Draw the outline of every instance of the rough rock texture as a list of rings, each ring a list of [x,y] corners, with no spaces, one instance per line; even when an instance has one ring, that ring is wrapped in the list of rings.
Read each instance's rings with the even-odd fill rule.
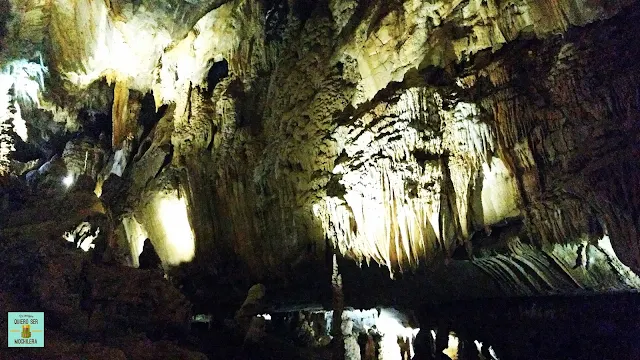
[[[179,335],[188,330],[191,306],[182,294],[163,278],[162,272],[129,268],[107,260],[114,259],[115,249],[108,244],[111,224],[102,203],[92,192],[92,188],[85,192],[72,187],[65,192],[44,199],[28,194],[29,190],[12,187],[8,194],[3,194],[3,199],[14,205],[13,209],[0,211],[0,250],[3,260],[0,264],[0,270],[4,275],[0,281],[0,307],[5,311],[45,311],[46,350],[18,351],[8,350],[3,343],[0,358],[19,359],[27,357],[47,359],[81,359],[89,356],[93,359],[202,359],[204,355],[185,350],[170,342],[153,342],[144,335],[157,339],[167,335]],[[62,234],[85,220],[102,230],[94,248],[87,252],[64,240]],[[119,339],[126,334],[142,334],[125,340]],[[0,321],[4,333],[7,328],[5,316]],[[11,198],[10,194],[23,193],[23,199]]]
[[[337,25],[319,4],[305,24],[290,24],[301,29],[297,35],[283,33],[284,42],[272,45],[280,55],[267,82],[259,78],[250,83],[238,73],[216,84],[210,101],[205,91],[189,87],[186,110],[176,109],[173,163],[183,169],[189,186],[191,217],[198,249],[216,254],[236,253],[254,274],[265,274],[263,269],[290,272],[283,264],[322,258],[325,236],[344,255],[357,261],[374,261],[396,272],[453,258],[471,259],[512,293],[541,293],[583,288],[636,288],[638,280],[597,245],[597,240],[608,235],[619,257],[634,269],[639,268],[634,196],[625,197],[629,177],[633,178],[635,135],[630,136],[631,112],[615,109],[635,106],[636,99],[618,93],[634,82],[633,52],[620,57],[619,50],[634,41],[631,35],[603,36],[618,29],[618,21],[633,27],[635,10],[606,22],[569,30],[563,37],[553,35],[573,25],[581,25],[614,15],[619,7],[602,7],[594,2],[571,8],[563,3],[499,7],[492,4],[458,3],[433,10],[425,3],[407,3],[401,8],[385,8],[382,4],[366,4],[352,15],[350,28],[335,29]],[[625,139],[614,141],[608,136],[624,129]],[[621,175],[621,181],[602,177],[602,173]],[[596,275],[600,263],[611,276]],[[421,24],[404,30],[398,23]],[[611,54],[605,63],[596,54]],[[245,60],[230,56],[231,64]],[[582,256],[578,244],[588,251]]]
[[[377,271],[370,263],[385,266],[393,277],[413,277],[407,284],[427,284],[450,296],[521,295],[638,289],[640,265],[640,197],[632,184],[638,183],[637,75],[639,6],[632,0],[490,1],[265,1],[241,0],[192,4],[164,2],[153,8],[147,2],[57,1],[39,5],[23,2],[13,10],[27,23],[37,8],[52,34],[47,60],[70,96],[100,78],[113,83],[112,143],[128,160],[126,168],[105,180],[104,198],[121,224],[116,231],[135,259],[145,238],[150,238],[166,267],[183,265],[182,278],[203,271],[221,283],[247,285],[247,278],[290,289],[301,284],[311,288],[330,277],[332,251],[364,267],[343,271],[345,291]],[[152,125],[141,120],[141,97],[133,91],[152,92],[155,108],[165,112]],[[131,156],[121,150],[132,143]]]

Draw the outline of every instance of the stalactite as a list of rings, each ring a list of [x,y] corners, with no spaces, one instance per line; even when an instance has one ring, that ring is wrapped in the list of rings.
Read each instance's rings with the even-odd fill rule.
[[[448,107],[439,93],[426,88],[411,88],[402,92],[396,101],[363,116],[360,121],[365,130],[356,131],[350,127],[336,130],[338,142],[344,144],[344,150],[351,158],[335,167],[333,173],[341,176],[339,182],[345,189],[344,195],[326,197],[323,202],[314,206],[315,213],[322,222],[325,232],[334,242],[337,249],[360,262],[372,260],[389,268],[391,273],[413,269],[422,263],[427,263],[440,256],[450,256],[454,249],[468,241],[474,226],[484,226],[518,214],[518,196],[514,178],[501,160],[493,155],[497,150],[495,130],[475,104],[458,101]]]
[[[112,145],[114,149],[119,149],[124,141],[131,133],[131,125],[129,124],[130,118],[129,113],[129,90],[127,82],[123,81],[116,81],[114,91],[114,97],[112,113]]]
[[[348,254],[360,261],[371,259],[387,266],[392,270],[410,269],[424,259],[435,255],[434,251],[438,246],[438,230],[439,203],[438,196],[430,199],[409,198],[405,193],[402,179],[387,166],[380,169],[370,168],[366,174],[358,173],[360,180],[366,179],[370,181],[346,193],[343,201],[336,198],[327,198],[324,210],[316,206],[317,214],[323,216],[323,224],[326,232],[334,237],[338,249],[344,254]],[[438,174],[436,172],[434,179],[436,183]]]

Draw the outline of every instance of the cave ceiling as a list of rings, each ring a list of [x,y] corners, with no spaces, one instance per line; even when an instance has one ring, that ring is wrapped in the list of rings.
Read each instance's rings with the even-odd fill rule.
[[[136,258],[146,237],[151,239],[166,265],[198,268],[232,279],[239,273],[253,281],[299,283],[316,270],[330,272],[330,252],[340,253],[345,269],[345,283],[366,284],[366,269],[385,272],[386,280],[447,297],[542,294],[586,290],[638,289],[640,264],[640,196],[638,192],[638,71],[640,6],[633,0],[449,0],[260,1],[256,0],[13,0],[0,2],[0,9],[11,9],[10,16],[0,15],[1,61],[6,87],[25,94],[1,100],[18,106],[31,136],[22,140],[39,146],[47,141],[43,134],[80,131],[79,113],[101,113],[110,145],[101,150],[106,160],[90,173],[100,197],[113,212],[115,239]],[[65,145],[63,157],[69,174],[86,174],[91,145],[76,139]]]

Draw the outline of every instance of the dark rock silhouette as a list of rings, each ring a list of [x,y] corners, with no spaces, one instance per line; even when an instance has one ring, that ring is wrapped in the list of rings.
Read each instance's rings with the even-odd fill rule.
[[[144,243],[143,250],[139,257],[139,269],[162,269],[162,264],[161,260],[156,251],[150,239],[147,238]]]

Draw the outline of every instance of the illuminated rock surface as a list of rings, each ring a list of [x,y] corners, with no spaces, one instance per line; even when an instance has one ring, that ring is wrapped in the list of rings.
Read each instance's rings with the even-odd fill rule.
[[[29,228],[25,240],[60,239],[89,216],[81,206],[46,214],[45,195],[62,202],[71,194],[98,195],[102,211],[101,235],[88,255],[99,270],[105,261],[136,267],[145,239],[151,240],[169,279],[130,269],[109,270],[114,279],[130,278],[130,284],[162,283],[160,294],[149,295],[182,316],[178,287],[198,312],[232,317],[252,284],[263,283],[274,310],[332,303],[333,254],[337,254],[344,305],[367,309],[382,305],[416,309],[424,304],[492,297],[567,295],[636,291],[640,288],[640,227],[638,94],[640,7],[635,0],[400,1],[372,0],[161,0],[0,0],[0,188],[3,237],[13,238],[15,229]],[[133,307],[138,303],[110,288],[110,278],[99,271],[91,280],[105,294]],[[51,261],[79,277],[75,256],[72,262],[51,256]],[[150,323],[176,323],[177,318],[155,319],[152,311],[144,319]],[[104,308],[101,317],[118,317],[116,310]],[[50,311],[74,306],[57,304]],[[42,307],[50,298],[37,298]]]

